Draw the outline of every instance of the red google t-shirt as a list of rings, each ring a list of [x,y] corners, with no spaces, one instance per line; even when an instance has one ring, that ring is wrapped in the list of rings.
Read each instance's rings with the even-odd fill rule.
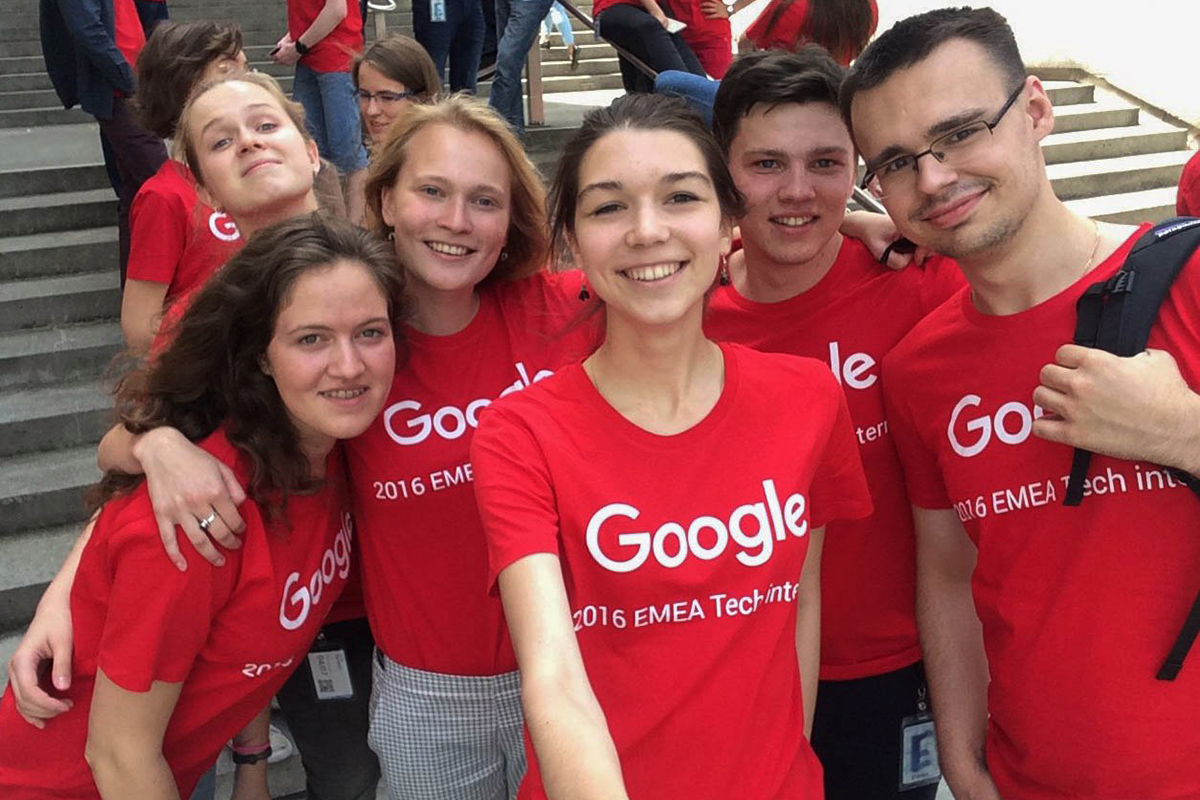
[[[1190,158],[1181,175],[1177,194],[1176,209],[1178,216],[1200,216],[1200,151]]]
[[[734,341],[760,350],[812,357],[826,362],[845,392],[875,510],[869,518],[831,522],[822,557],[821,679],[848,680],[883,674],[915,663],[920,657],[915,618],[915,540],[903,473],[884,411],[880,367],[884,355],[926,314],[965,284],[956,263],[937,256],[922,266],[893,271],[882,268],[860,241],[846,237],[832,268],[815,286],[795,297],[778,303],[758,303],[741,296],[733,286],[722,287],[712,296],[705,322],[706,334],[719,341]]]
[[[229,215],[217,211],[199,200],[194,179],[186,166],[169,159],[138,191],[130,210],[131,240],[128,271],[129,279],[168,284],[167,300],[171,300],[200,285],[241,247],[240,233]]]
[[[796,597],[810,531],[838,518],[866,516],[871,507],[843,394],[821,363],[724,344],[725,386],[714,408],[693,428],[673,436],[657,436],[633,425],[605,402],[579,363],[486,411],[472,450],[479,504],[488,539],[491,578],[531,553],[553,553],[560,557],[583,662],[615,743],[630,798],[793,800],[823,797],[821,768],[803,734],[803,697],[795,647]],[[546,798],[533,749],[519,798]]]
[[[164,736],[162,749],[183,798],[190,794],[199,777],[212,765],[224,743],[261,711],[303,658],[347,577],[353,536],[338,451],[330,456],[328,480],[317,494],[291,497],[286,508],[290,528],[266,524],[253,501],[239,507],[246,526],[243,548],[226,553],[227,565],[217,568],[192,554],[187,572],[179,572],[164,555],[145,486],[106,504],[81,559],[70,598],[75,640],[72,687],[66,694],[75,706],[37,730],[19,717],[10,688],[0,703],[0,795],[7,800],[42,800],[48,796],[81,800],[100,797],[84,757],[90,704],[97,670],[128,692],[147,692],[155,681],[184,684]],[[240,480],[247,481],[250,467],[220,431],[201,444],[205,450],[232,467]]]
[[[795,0],[785,7],[783,5],[786,0],[771,0],[745,32],[745,36],[758,50],[781,49],[793,51],[812,41],[812,24],[808,0]],[[831,53],[842,66],[847,66],[857,53]],[[875,0],[869,0],[872,17],[871,30],[873,34],[878,22],[878,9]]]
[[[469,449],[480,411],[494,400],[538,383],[564,364],[584,356],[597,341],[590,325],[570,326],[585,308],[578,298],[582,278],[575,272],[561,275],[540,274],[515,282],[495,284],[481,291],[479,312],[464,330],[449,336],[430,336],[408,328],[405,333],[409,351],[398,369],[383,412],[366,432],[347,444],[361,540],[363,580],[368,616],[378,647],[392,660],[419,670],[459,675],[497,675],[517,669],[499,600],[487,592],[487,549],[473,494]]]
[[[1086,497],[1078,508],[1062,505],[1073,449],[1032,435],[1032,420],[1043,413],[1031,400],[1041,369],[1074,334],[1076,301],[1088,285],[1112,276],[1143,228],[1106,261],[1063,292],[1024,312],[1006,316],[981,315],[965,291],[930,314],[884,360],[884,382],[893,434],[900,451],[913,504],[928,509],[954,508],[979,552],[972,586],[989,665],[987,762],[1002,797],[1024,800],[1159,800],[1200,797],[1200,668],[1189,662],[1173,683],[1154,680],[1195,598],[1200,566],[1200,505],[1193,494],[1154,465],[1097,456],[1092,461]],[[1161,310],[1148,346],[1172,352],[1191,387],[1200,387],[1200,258],[1193,258],[1181,274]]]
[[[310,48],[309,52],[300,58],[300,63],[317,72],[345,72],[349,70],[351,58],[363,48],[362,30],[363,26],[359,0],[346,0],[346,16],[335,29]],[[287,13],[288,31],[293,41],[298,40],[317,18],[325,4],[324,0],[287,0]]]

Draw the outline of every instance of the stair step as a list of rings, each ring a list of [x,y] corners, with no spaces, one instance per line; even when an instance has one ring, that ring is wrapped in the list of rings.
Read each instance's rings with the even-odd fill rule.
[[[94,444],[79,447],[7,458],[0,461],[0,543],[14,534],[45,528],[77,523],[85,518],[83,496],[87,488],[99,479],[101,473],[96,465],[96,450]]]
[[[0,172],[0,198],[26,197],[25,196],[107,188],[111,194],[111,188],[107,172],[102,164],[67,165],[5,171]]]
[[[1048,165],[1076,161],[1137,155],[1183,149],[1187,147],[1187,131],[1166,124],[1152,118],[1146,118],[1139,125],[1051,134],[1042,141],[1042,151]]]
[[[617,89],[623,88],[623,83],[620,74],[589,75],[577,74],[573,75],[568,73],[566,76],[542,77],[543,95]],[[478,96],[485,98],[489,97],[492,81],[484,81],[478,84]],[[528,81],[523,78],[522,82],[523,92],[527,89]]]
[[[1156,223],[1175,215],[1176,187],[1164,187],[1155,189],[1067,201],[1066,206],[1075,213],[1103,221],[1126,224],[1138,224],[1142,222],[1151,222]]]
[[[617,56],[613,55],[612,57],[596,57],[586,60],[581,57],[576,69],[572,71],[569,60],[542,61],[543,78],[580,75],[620,75]]]
[[[0,283],[0,331],[6,331],[106,319],[118,319],[122,300],[118,270],[105,270]]]
[[[1056,107],[1094,102],[1095,96],[1095,85],[1064,81],[1045,81],[1043,85],[1052,104]]]
[[[42,126],[94,123],[95,119],[88,113],[77,107],[65,110],[59,103],[51,107],[32,109],[0,110],[0,128],[34,128]]]
[[[0,458],[50,450],[88,445],[95,446],[114,422],[113,400],[103,381],[90,380],[81,382],[37,387],[22,387],[0,392]]]
[[[82,531],[83,525],[80,521],[27,532],[0,540],[0,558],[6,566],[0,577],[0,630],[10,631],[24,627],[32,617],[37,604],[46,586],[56,573]]]
[[[117,223],[117,202],[110,188],[31,195],[23,197],[0,198],[0,236],[18,236],[74,229],[99,227]]]
[[[1139,118],[1139,109],[1119,101],[1105,99],[1092,103],[1066,106],[1055,110],[1054,132],[1064,133],[1090,129],[1119,127],[1137,125]]]
[[[114,226],[0,238],[0,280],[15,280],[101,269],[116,271],[118,267],[118,230]]]
[[[39,35],[25,41],[8,41],[4,43],[3,50],[5,56],[12,57],[35,57],[41,60],[42,53]]]
[[[93,379],[101,374],[123,346],[123,339],[118,322],[103,321],[32,330],[14,331],[0,333],[0,390],[33,385],[46,385],[76,380]]]
[[[7,92],[52,89],[52,84],[47,74],[43,71],[6,73],[0,68],[0,92]]]
[[[14,110],[37,109],[54,105],[59,102],[58,96],[50,86],[40,90],[12,91],[0,92],[0,110]]]
[[[1183,167],[1191,154],[1187,150],[1058,164],[1046,168],[1057,196],[1064,201],[1106,194],[1116,194],[1141,191],[1155,188],[1176,186]]]
[[[37,53],[30,55],[20,55],[14,52],[11,47],[5,45],[4,50],[5,57],[0,57],[0,75],[44,72],[45,64],[39,49]]]

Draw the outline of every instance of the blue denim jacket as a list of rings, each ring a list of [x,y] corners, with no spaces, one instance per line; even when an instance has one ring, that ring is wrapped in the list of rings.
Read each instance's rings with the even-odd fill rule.
[[[114,13],[112,0],[40,0],[39,9],[40,35],[44,60],[54,88],[66,109],[78,105],[98,119],[111,119],[114,91],[129,96],[134,92],[134,73],[115,43]]]

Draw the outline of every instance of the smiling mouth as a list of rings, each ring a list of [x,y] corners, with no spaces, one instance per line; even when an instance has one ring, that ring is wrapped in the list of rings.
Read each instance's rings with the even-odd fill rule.
[[[781,226],[791,228],[799,228],[814,222],[817,218],[814,216],[778,216],[770,218],[772,222]]]
[[[476,251],[465,246],[433,241],[427,241],[423,243],[435,252],[444,255],[460,257],[468,255]]]
[[[280,163],[279,161],[272,159],[263,159],[265,160],[260,160],[253,163],[243,172],[243,176],[249,175],[254,172],[255,172],[264,167],[276,165]]]
[[[318,393],[322,396],[334,400],[350,400],[358,398],[368,391],[368,387],[359,387],[352,389],[346,389],[328,390]]]
[[[629,279],[640,282],[653,282],[665,279],[677,273],[684,267],[686,262],[678,261],[629,268],[621,271],[620,274]]]
[[[952,220],[983,196],[987,189],[980,189],[962,193],[948,202],[944,202],[920,215],[920,221],[936,225],[945,221]]]

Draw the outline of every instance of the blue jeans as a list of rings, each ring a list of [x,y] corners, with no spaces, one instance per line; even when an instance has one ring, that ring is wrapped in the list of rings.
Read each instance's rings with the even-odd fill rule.
[[[452,92],[465,91],[473,94],[476,90],[476,77],[484,44],[486,25],[481,0],[445,0],[445,21],[431,20],[431,0],[412,0],[414,37],[429,53],[441,78],[445,81],[447,61],[449,62],[449,87]]]
[[[366,169],[368,158],[364,145],[360,114],[349,72],[317,72],[301,63],[296,65],[293,96],[304,108],[307,127],[317,144],[320,155],[334,164],[343,175]]]
[[[680,71],[668,70],[659,73],[654,85],[654,93],[659,94],[680,97],[694,110],[700,113],[710,127],[712,126],[713,106],[720,82],[706,77]]]
[[[563,8],[558,2],[554,2],[550,10],[541,23],[541,30],[544,35],[549,36],[552,23],[558,30],[565,46],[574,46],[574,37],[570,19]]]
[[[538,33],[541,21],[547,14],[554,0],[495,0],[498,41],[497,67],[488,103],[507,120],[519,134],[524,132],[524,114],[521,76],[528,52]]]

